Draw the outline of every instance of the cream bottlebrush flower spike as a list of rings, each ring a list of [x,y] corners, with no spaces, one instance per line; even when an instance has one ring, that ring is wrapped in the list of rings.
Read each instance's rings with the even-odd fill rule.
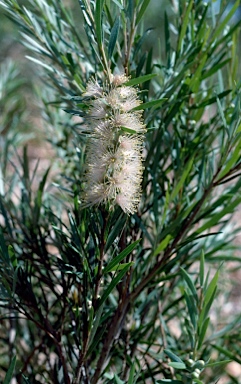
[[[133,214],[137,209],[141,195],[141,185],[143,169],[143,146],[144,134],[146,130],[142,118],[142,111],[133,111],[133,109],[141,104],[135,88],[124,85],[129,79],[124,75],[116,75],[111,77],[111,82],[102,87],[98,83],[95,79],[91,79],[87,85],[86,91],[83,95],[89,108],[87,118],[87,130],[90,136],[87,148],[86,163],[87,168],[84,185],[84,195],[83,199],[86,206],[103,203],[118,204],[126,214]]]

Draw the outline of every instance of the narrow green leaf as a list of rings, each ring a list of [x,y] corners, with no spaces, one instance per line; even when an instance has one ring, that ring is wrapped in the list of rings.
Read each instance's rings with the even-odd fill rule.
[[[8,232],[12,237],[12,227],[10,223],[10,220],[9,219],[7,210],[6,210],[4,205],[3,202],[4,201],[2,197],[1,196],[1,192],[0,195],[0,210],[2,217],[3,215],[4,221],[4,225],[5,225]]]
[[[119,214],[118,209],[117,212],[118,216],[114,216],[115,220],[112,225],[113,225],[112,229],[107,238],[105,246],[105,252],[112,246],[114,241],[116,238],[116,237],[120,235],[122,231],[125,226],[126,222],[126,215],[125,215],[122,210]]]
[[[131,264],[132,267],[135,263],[134,262],[130,262],[130,263],[124,263],[117,265],[116,266],[112,268],[110,272],[119,271],[123,269],[123,267],[124,269],[126,265],[130,265]]]
[[[172,235],[168,234],[161,242],[156,249],[153,255],[154,257],[164,250],[165,250],[168,245],[173,237]]]
[[[212,295],[210,299],[207,303],[205,303],[201,311],[198,322],[198,327],[201,328],[201,327],[208,315],[213,302],[216,295],[217,286],[215,288]]]
[[[188,309],[188,311],[192,325],[193,325],[193,329],[196,330],[197,326],[197,304],[193,297],[193,295],[187,294],[187,293],[184,289],[184,296]],[[188,328],[190,328],[189,326]]]
[[[201,233],[206,230],[209,229],[215,225],[218,224],[222,217],[223,217],[227,214],[233,213],[234,209],[241,203],[241,197],[238,197],[237,199],[230,203],[224,208],[219,212],[218,212],[208,221],[200,227],[197,231],[197,233]]]
[[[176,355],[170,350],[168,349],[164,349],[164,353],[174,362],[178,362],[184,364],[184,362]]]
[[[110,39],[109,38],[108,53],[108,57],[110,60],[113,53],[118,36],[120,24],[120,19],[121,18],[117,17],[111,30]]]
[[[172,367],[176,369],[182,369],[180,370],[185,369],[186,369],[186,367],[185,363],[177,362],[171,362],[168,364],[171,368]]]
[[[179,192],[180,190],[183,186],[187,177],[189,174],[191,170],[193,165],[194,157],[192,157],[188,162],[181,176],[179,181],[173,190],[170,197],[170,201],[173,201]]]
[[[150,0],[143,0],[143,3],[142,4],[139,12],[136,19],[136,25],[138,25],[144,14],[150,2]]]
[[[196,303],[198,303],[198,296],[196,290],[196,289],[192,280],[188,273],[182,268],[180,268],[180,271],[183,278],[187,284],[192,294],[195,299]]]
[[[7,246],[5,240],[2,230],[1,226],[0,228],[0,249],[2,252],[2,256],[5,262],[8,264],[10,263],[9,255]]]
[[[209,335],[209,341],[212,340],[219,340],[224,336],[230,333],[230,331],[231,331],[238,327],[239,329],[241,320],[241,315],[240,315],[232,321],[230,322],[225,326],[216,332],[212,333],[212,335]]]
[[[224,113],[223,108],[220,101],[219,97],[217,97],[217,104],[218,110],[222,120],[224,127],[227,129],[227,133],[228,131],[229,133],[227,124],[226,119]]]
[[[96,30],[96,36],[98,44],[101,45],[102,43],[102,14],[104,3],[105,0],[96,0],[95,16]]]
[[[80,77],[76,72],[74,75],[74,79],[77,86],[80,88],[81,92],[85,92],[85,88],[82,81]]]
[[[11,381],[13,376],[16,362],[16,356],[14,356],[11,362],[7,372],[5,378],[3,382],[3,384],[10,384]]]
[[[127,127],[121,126],[121,130],[130,134],[136,134],[137,132],[136,131],[132,129]]]
[[[220,63],[220,62],[213,66],[212,67],[210,70],[205,71],[203,75],[202,76],[202,80],[203,80],[211,76],[216,73],[220,69],[232,60],[230,58],[225,60]]]
[[[51,54],[40,44],[33,38],[29,36],[25,33],[22,32],[21,34],[28,43],[24,42],[24,45],[28,47],[32,50],[38,53],[41,53],[50,58],[51,58]]]
[[[124,10],[124,8],[122,4],[117,0],[111,0],[122,10]]]
[[[24,380],[25,384],[31,384],[28,378],[22,374],[22,376]]]
[[[210,319],[208,316],[204,321],[201,326],[201,329],[199,333],[198,344],[197,350],[198,349],[200,349],[202,347],[203,343],[206,333],[210,320]]]
[[[217,27],[213,34],[211,35],[212,37],[212,41],[213,41],[219,36],[223,34],[223,32],[228,24],[230,20],[236,11],[239,6],[240,1],[238,0],[236,0],[236,1],[233,6],[232,6],[230,11],[228,12],[227,16],[223,18],[221,22],[217,24]]]
[[[67,113],[68,113],[72,115],[79,116],[84,116],[84,113],[79,110],[67,109],[62,109]]]
[[[231,90],[227,90],[225,91],[220,93],[216,96],[213,97],[206,100],[205,100],[199,104],[194,104],[192,108],[194,109],[198,108],[196,109],[202,108],[217,102],[217,96],[220,100],[221,99],[225,97],[229,94],[230,94]]]
[[[139,215],[134,215],[135,222],[139,229],[141,229],[143,233],[152,246],[156,245],[155,244],[154,237],[152,233],[150,233],[149,228],[145,225],[143,224],[143,220],[139,220],[141,219],[137,216]]]
[[[26,190],[27,188],[26,183],[28,183],[30,179],[29,172],[29,159],[27,151],[27,147],[25,145],[23,153],[23,161],[22,166],[23,164],[24,178],[24,186]],[[28,196],[28,201],[30,204],[29,197],[29,193]]]
[[[41,208],[42,206],[42,200],[44,188],[46,183],[47,179],[50,169],[50,166],[46,171],[40,183],[37,191],[37,195],[35,199],[35,203],[33,212],[34,224],[36,227],[39,220]]]
[[[98,328],[103,311],[104,305],[102,304],[97,311],[94,319],[92,328],[90,334],[89,338],[88,345],[91,345],[94,339],[96,332]]]
[[[234,32],[239,28],[241,24],[241,20],[239,20],[234,26],[230,28],[228,32],[222,35],[221,34],[221,38],[217,39],[214,43],[212,47],[212,49],[211,53],[216,51],[217,49],[217,47],[221,47],[227,40],[229,36],[235,36]]]
[[[135,368],[135,364],[132,364],[132,366],[130,372],[129,378],[127,384],[134,384],[134,380]]]
[[[230,171],[233,166],[235,166],[236,162],[240,159],[241,145],[241,135],[239,139],[239,140],[235,148],[232,152],[230,157],[222,171],[220,172],[218,176],[218,180],[220,180],[227,175],[229,171]]]
[[[51,72],[55,72],[54,71],[53,67],[52,67],[48,65],[44,62],[33,57],[26,55],[25,57],[31,61],[42,66],[43,67],[47,69]]]
[[[208,286],[205,293],[204,299],[204,303],[205,305],[209,302],[211,297],[212,297],[214,291],[217,287],[217,284],[219,276],[219,269],[215,274]]]
[[[197,384],[203,384],[203,381],[202,381],[198,379],[194,378],[193,381],[194,384],[196,383]]]
[[[140,84],[150,80],[158,75],[156,74],[149,74],[147,75],[142,76],[135,78],[131,79],[125,83],[124,84],[124,85],[131,86]]]
[[[155,107],[156,108],[160,106],[162,104],[167,100],[169,99],[165,98],[162,98],[160,99],[151,101],[141,104],[138,106],[132,109],[132,111],[143,110],[149,108]]]
[[[164,23],[165,37],[164,42],[165,40],[165,48],[167,59],[168,67],[170,67],[170,54],[171,50],[170,37],[170,25],[167,12],[165,10],[164,17]]]
[[[122,252],[111,261],[109,263],[104,269],[103,272],[103,274],[105,274],[113,270],[114,267],[116,266],[134,250],[139,243],[141,239],[139,239],[126,247]]]
[[[114,375],[115,383],[118,384],[125,384],[124,381],[122,381],[115,373]]]
[[[13,268],[17,268],[18,264],[18,262],[16,256],[15,251],[12,245],[9,245],[8,248],[8,252],[10,260],[12,264]]]
[[[105,274],[113,270],[113,268],[122,262],[126,257],[127,256],[134,250],[141,240],[136,240],[135,242],[129,245],[117,256],[112,260],[110,262],[104,269],[103,272],[103,274]]]
[[[208,26],[207,21],[206,15],[208,11],[208,7],[205,7],[199,17],[199,22],[197,26],[196,37],[197,41],[202,41],[204,42],[203,47],[206,42],[210,34],[211,27]]]
[[[238,353],[234,353],[222,347],[212,344],[213,347],[221,353],[240,364],[241,364],[241,360],[237,354]]]
[[[190,80],[189,86],[193,93],[197,93],[199,89],[201,81],[201,74],[204,67],[207,61],[207,59],[208,57],[207,54],[203,55],[202,59],[201,59],[199,64],[195,70],[195,72]]]
[[[94,309],[92,305],[89,310],[88,326],[88,331],[89,333],[92,328],[93,322],[94,313]]]
[[[130,267],[132,263],[128,263],[125,268],[123,268],[119,274],[115,277],[113,279],[104,292],[100,299],[98,304],[99,306],[100,307],[105,301],[108,297],[111,292],[121,280],[127,272]]]
[[[105,325],[101,327],[98,333],[96,333],[94,339],[93,337],[93,341],[88,350],[87,355],[87,356],[91,355],[92,351],[95,350],[96,347],[100,341],[102,337],[105,332],[106,328],[106,325]]]
[[[200,268],[199,277],[200,281],[200,285],[202,288],[204,283],[205,267],[205,259],[204,252],[202,249],[200,260]]]
[[[229,363],[233,361],[231,360],[221,360],[223,361],[219,361],[211,363],[206,364],[206,367],[210,367],[210,368],[222,365],[230,364]]]
[[[134,0],[128,0],[127,3],[128,3],[127,10],[127,14],[130,21],[132,22],[134,15],[134,8],[135,10]]]
[[[188,6],[184,15],[184,16],[180,33],[179,32],[178,48],[178,52],[180,52],[183,44],[183,40],[187,29],[187,27],[189,23],[189,16],[193,6],[193,0],[192,0],[188,3]]]

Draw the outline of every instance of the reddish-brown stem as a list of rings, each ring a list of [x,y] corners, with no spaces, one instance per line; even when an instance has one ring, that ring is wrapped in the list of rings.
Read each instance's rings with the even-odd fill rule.
[[[124,64],[123,64],[125,71],[125,73],[128,77],[128,65],[130,58],[131,50],[133,43],[135,35],[136,29],[135,25],[136,19],[136,15],[134,12],[134,16],[131,25],[129,37],[128,44],[127,42],[127,38],[125,35],[125,57]]]
[[[108,217],[105,211],[102,212],[104,222],[101,230],[100,251],[98,266],[98,269],[96,277],[95,288],[92,303],[93,308],[96,309],[100,287],[102,276],[102,272],[104,259],[105,237],[105,232],[108,219]],[[73,384],[77,384],[79,383],[81,378],[82,370],[84,364],[89,342],[89,334],[85,335],[84,334],[83,346],[82,351],[79,352],[78,365],[77,363],[76,373],[75,377],[73,381]]]
[[[102,372],[102,369],[104,365],[106,360],[108,359],[110,350],[113,344],[115,336],[120,330],[121,324],[123,324],[123,321],[126,315],[129,303],[129,300],[127,296],[127,298],[123,297],[121,300],[117,309],[114,316],[111,321],[111,325],[108,332],[106,337],[104,343],[99,360],[98,361],[95,373],[91,381],[91,384],[97,384]]]
[[[31,308],[33,312],[34,311],[39,315],[40,319],[41,322],[36,321],[28,309],[28,311],[26,311],[25,307],[20,304],[21,303],[16,303],[19,312],[24,314],[28,320],[33,322],[38,328],[43,330],[53,341],[55,345],[57,350],[57,354],[61,362],[63,369],[64,379],[66,384],[70,384],[70,379],[69,377],[67,364],[63,353],[61,342],[59,339],[60,338],[57,333],[53,328],[48,319],[43,316],[36,308]]]
[[[100,252],[100,253],[98,265],[98,269],[96,279],[95,289],[93,298],[92,303],[94,309],[96,308],[100,287],[101,282],[103,265],[104,259],[105,237],[105,232],[108,219],[104,211],[103,216],[104,222],[103,227],[101,230]]]

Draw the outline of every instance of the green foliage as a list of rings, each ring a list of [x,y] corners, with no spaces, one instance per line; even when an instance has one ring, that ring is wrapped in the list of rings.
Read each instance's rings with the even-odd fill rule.
[[[8,384],[10,383],[13,376],[13,374],[16,362],[16,355],[11,362],[11,363],[8,370],[4,380],[3,383],[4,384]]]
[[[0,66],[0,109],[1,113],[0,132],[0,146],[1,150],[0,155],[0,192],[4,191],[4,187],[2,177],[6,178],[6,169],[10,154],[13,150],[13,146],[18,146],[24,143],[25,140],[30,139],[32,135],[27,134],[27,128],[25,112],[26,104],[23,96],[20,92],[24,92],[24,83],[23,79],[20,79],[20,73],[17,67],[11,59],[2,62]],[[23,124],[25,121],[25,127]]]
[[[241,202],[240,155],[241,146],[240,87],[237,76],[238,68],[237,45],[240,23],[233,23],[233,16],[238,9],[238,0],[230,8],[224,0],[217,16],[212,7],[200,0],[178,3],[178,10],[167,7],[163,22],[163,31],[156,32],[154,46],[147,48],[145,41],[151,30],[145,26],[151,4],[150,0],[80,0],[72,15],[70,7],[60,0],[26,0],[24,5],[16,0],[0,0],[6,14],[18,27],[34,66],[34,80],[38,85],[37,93],[42,106],[45,139],[51,146],[51,166],[41,167],[41,161],[34,166],[24,144],[27,137],[19,127],[25,127],[25,104],[21,94],[23,85],[15,65],[3,63],[0,72],[1,143],[0,204],[0,308],[2,327],[0,334],[0,376],[8,384],[14,374],[18,383],[110,383],[125,384],[146,383],[216,383],[221,376],[228,378],[230,383],[238,382],[226,370],[231,359],[239,364],[241,313],[233,314],[219,322],[218,301],[229,298],[231,288],[222,284],[232,260],[240,271],[240,259],[233,241],[238,228],[231,228],[231,217]],[[113,73],[124,73],[129,77],[125,85],[138,88],[142,104],[133,110],[142,110],[147,130],[145,143],[142,199],[137,214],[126,216],[120,208],[97,206],[83,208],[81,201],[86,150],[90,133],[86,127],[88,116],[84,93],[89,79],[93,76],[99,84],[110,81]],[[121,126],[123,131],[133,135],[133,130]]]

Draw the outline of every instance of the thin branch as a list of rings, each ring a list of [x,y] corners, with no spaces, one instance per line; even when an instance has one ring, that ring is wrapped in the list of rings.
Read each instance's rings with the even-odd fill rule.
[[[127,33],[125,30],[124,40],[124,44],[125,50],[124,55],[125,59],[123,64],[125,72],[125,73],[128,77],[128,72],[129,72],[128,68],[128,64],[130,61],[130,56],[132,47],[136,33],[136,25],[135,27],[136,19],[136,9],[133,16],[133,18],[130,29],[129,38],[128,40],[127,37]]]
[[[96,368],[95,373],[91,381],[91,384],[97,384],[100,377],[102,373],[102,369],[104,365],[106,360],[107,360],[115,338],[118,332],[121,330],[124,318],[125,318],[128,309],[129,303],[129,298],[127,297],[123,297],[120,302],[118,307],[113,318],[111,319],[110,324],[109,330],[105,339],[103,347],[101,352],[100,357],[97,363],[97,367]]]
[[[104,224],[101,229],[100,250],[99,262],[98,263],[98,268],[95,285],[95,289],[93,297],[92,304],[93,308],[96,309],[100,287],[102,276],[102,272],[104,259],[105,237],[105,233],[108,220],[108,216],[106,212],[107,211],[102,211]],[[89,331],[85,338],[84,336],[83,344],[83,348],[79,353],[79,357],[77,366],[76,370],[76,374],[74,379],[72,384],[76,384],[80,382],[81,377],[82,373],[83,365],[84,364],[88,346],[89,340]]]
[[[105,232],[108,220],[108,217],[105,212],[103,212],[103,216],[104,222],[103,226],[101,230],[100,249],[100,255],[98,265],[98,269],[96,279],[95,290],[92,302],[94,310],[96,307],[98,298],[100,287],[102,277],[102,273],[104,258],[105,238]]]

